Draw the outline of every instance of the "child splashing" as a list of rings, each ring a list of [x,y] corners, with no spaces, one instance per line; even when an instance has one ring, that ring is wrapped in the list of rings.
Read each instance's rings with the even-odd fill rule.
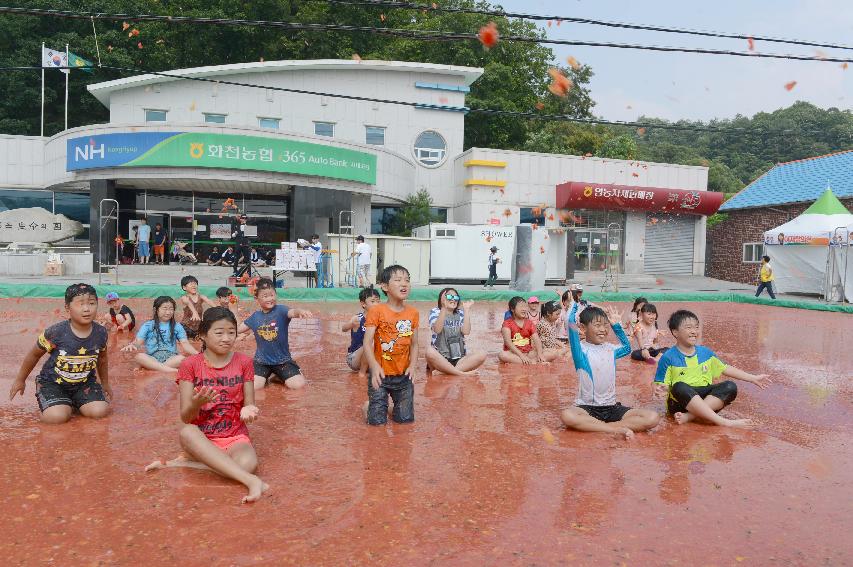
[[[543,350],[542,344],[534,323],[529,317],[529,309],[528,302],[521,297],[515,296],[509,302],[509,308],[511,315],[509,319],[504,320],[501,331],[503,339],[504,348],[498,355],[499,360],[504,363],[520,363],[525,365],[539,363],[549,363],[559,356],[555,352]]]
[[[269,487],[255,474],[258,464],[257,455],[249,437],[247,424],[253,423],[258,418],[259,410],[254,403],[254,371],[252,358],[234,351],[237,334],[237,322],[232,312],[226,308],[216,307],[206,310],[199,327],[199,336],[202,341],[202,352],[186,359],[180,366],[177,379],[179,387],[180,417],[184,424],[180,432],[180,444],[190,458],[182,457],[167,462],[156,461],[146,467],[146,471],[168,467],[186,467],[212,470],[223,476],[243,484],[249,490],[242,502],[255,502]]]

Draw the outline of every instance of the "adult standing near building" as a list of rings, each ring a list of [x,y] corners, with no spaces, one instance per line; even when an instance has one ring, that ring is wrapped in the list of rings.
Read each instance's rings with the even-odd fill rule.
[[[372,254],[372,250],[370,244],[366,243],[364,236],[360,235],[356,237],[356,250],[350,255],[357,258],[356,263],[357,269],[358,283],[359,287],[367,287],[370,285],[369,274]]]
[[[154,230],[154,242],[153,251],[155,258],[155,262],[158,264],[165,264],[165,247],[166,235],[165,231],[160,223],[157,223]]]
[[[234,238],[236,245],[236,254],[234,264],[234,276],[241,276],[244,271],[251,269],[251,256],[250,239],[247,233],[247,214],[239,214],[237,223],[232,231],[232,238]],[[241,262],[246,265],[241,269],[240,266]]]
[[[490,254],[488,258],[488,270],[489,274],[484,286],[484,288],[491,288],[493,289],[497,279],[497,264],[501,262],[500,258],[497,255],[499,248],[493,245],[490,249]]]
[[[151,232],[151,228],[147,223],[147,219],[143,217],[137,231],[137,247],[139,262],[142,264],[147,264],[150,254],[149,243]]]
[[[771,298],[775,300],[776,298],[772,285],[774,278],[773,270],[770,264],[770,257],[766,255],[763,255],[759,275],[759,282],[755,296],[755,297],[759,297],[763,290],[766,289]]]

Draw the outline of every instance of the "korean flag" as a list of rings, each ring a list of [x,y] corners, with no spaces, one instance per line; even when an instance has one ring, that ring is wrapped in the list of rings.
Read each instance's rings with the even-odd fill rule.
[[[47,48],[43,48],[42,59],[42,67],[49,68],[60,68],[69,66],[68,65],[67,53]],[[59,69],[64,73],[68,73],[68,69]]]

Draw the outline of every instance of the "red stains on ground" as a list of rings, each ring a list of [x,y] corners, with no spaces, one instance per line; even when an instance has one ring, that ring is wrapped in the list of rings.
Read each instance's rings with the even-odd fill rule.
[[[261,418],[249,428],[260,459],[259,473],[272,488],[256,505],[239,505],[244,489],[203,470],[141,471],[145,463],[179,454],[175,380],[149,372],[133,373],[132,354],[117,352],[129,338],[111,339],[109,349],[115,402],[113,415],[99,422],[77,417],[63,427],[38,424],[32,378],[24,397],[0,406],[6,460],[0,472],[0,502],[12,527],[0,539],[3,564],[151,565],[183,562],[192,548],[192,564],[279,565],[405,564],[468,565],[658,565],[667,558],[702,557],[712,545],[715,564],[853,564],[853,543],[837,536],[853,527],[846,503],[853,499],[849,473],[853,466],[853,384],[848,380],[853,354],[837,338],[853,334],[851,315],[748,305],[656,302],[661,322],[679,307],[691,309],[701,318],[703,341],[725,362],[747,370],[771,374],[775,384],[764,391],[743,382],[727,416],[750,417],[760,424],[754,432],[664,421],[654,431],[627,442],[609,436],[568,432],[560,426],[559,411],[574,402],[578,380],[567,359],[547,366],[501,366],[496,361],[505,302],[477,302],[470,312],[473,329],[468,349],[486,351],[489,359],[476,376],[461,378],[423,374],[423,359],[415,367],[415,424],[370,428],[360,421],[367,386],[343,362],[350,335],[340,332],[340,322],[357,311],[357,303],[294,304],[317,312],[319,319],[292,321],[290,346],[310,385],[294,393],[274,385],[260,398]],[[42,316],[55,323],[52,310],[61,300],[25,300],[25,310],[8,298],[0,306],[9,315],[0,350],[7,363],[0,374],[0,391],[7,391],[22,356],[36,338],[16,332]],[[618,361],[618,398],[625,405],[663,410],[663,401],[651,399],[650,384],[655,367],[624,359]],[[426,315],[435,302],[414,303],[422,315],[421,350],[427,346]],[[127,302],[142,321],[150,311],[151,299]],[[252,339],[239,342],[240,351],[254,353]]]

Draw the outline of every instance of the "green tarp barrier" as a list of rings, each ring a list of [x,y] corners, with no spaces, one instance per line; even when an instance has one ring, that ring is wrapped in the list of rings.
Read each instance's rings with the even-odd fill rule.
[[[652,302],[724,302],[754,304],[822,311],[853,313],[853,305],[789,299],[756,298],[748,294],[687,292],[654,292],[640,294]],[[289,288],[276,290],[282,300],[320,302],[333,301],[357,302],[359,290],[355,288]],[[96,287],[101,298],[111,291],[116,291],[123,298],[155,298],[161,295],[168,295],[176,298],[183,294],[180,286],[152,285],[143,286],[101,285]],[[49,284],[0,284],[0,298],[30,297],[35,298],[63,298],[66,286]],[[542,302],[558,298],[554,290],[541,290],[536,292],[520,294],[511,290],[472,290],[460,289],[464,298],[479,301],[506,301],[517,295],[529,296],[537,295]],[[584,292],[584,298],[593,302],[631,302],[639,294],[619,292],[612,293]],[[410,301],[436,302],[439,290],[435,288],[415,288],[410,293]],[[200,286],[201,294],[214,297],[217,286]],[[239,297],[249,298],[247,288],[231,288]]]

